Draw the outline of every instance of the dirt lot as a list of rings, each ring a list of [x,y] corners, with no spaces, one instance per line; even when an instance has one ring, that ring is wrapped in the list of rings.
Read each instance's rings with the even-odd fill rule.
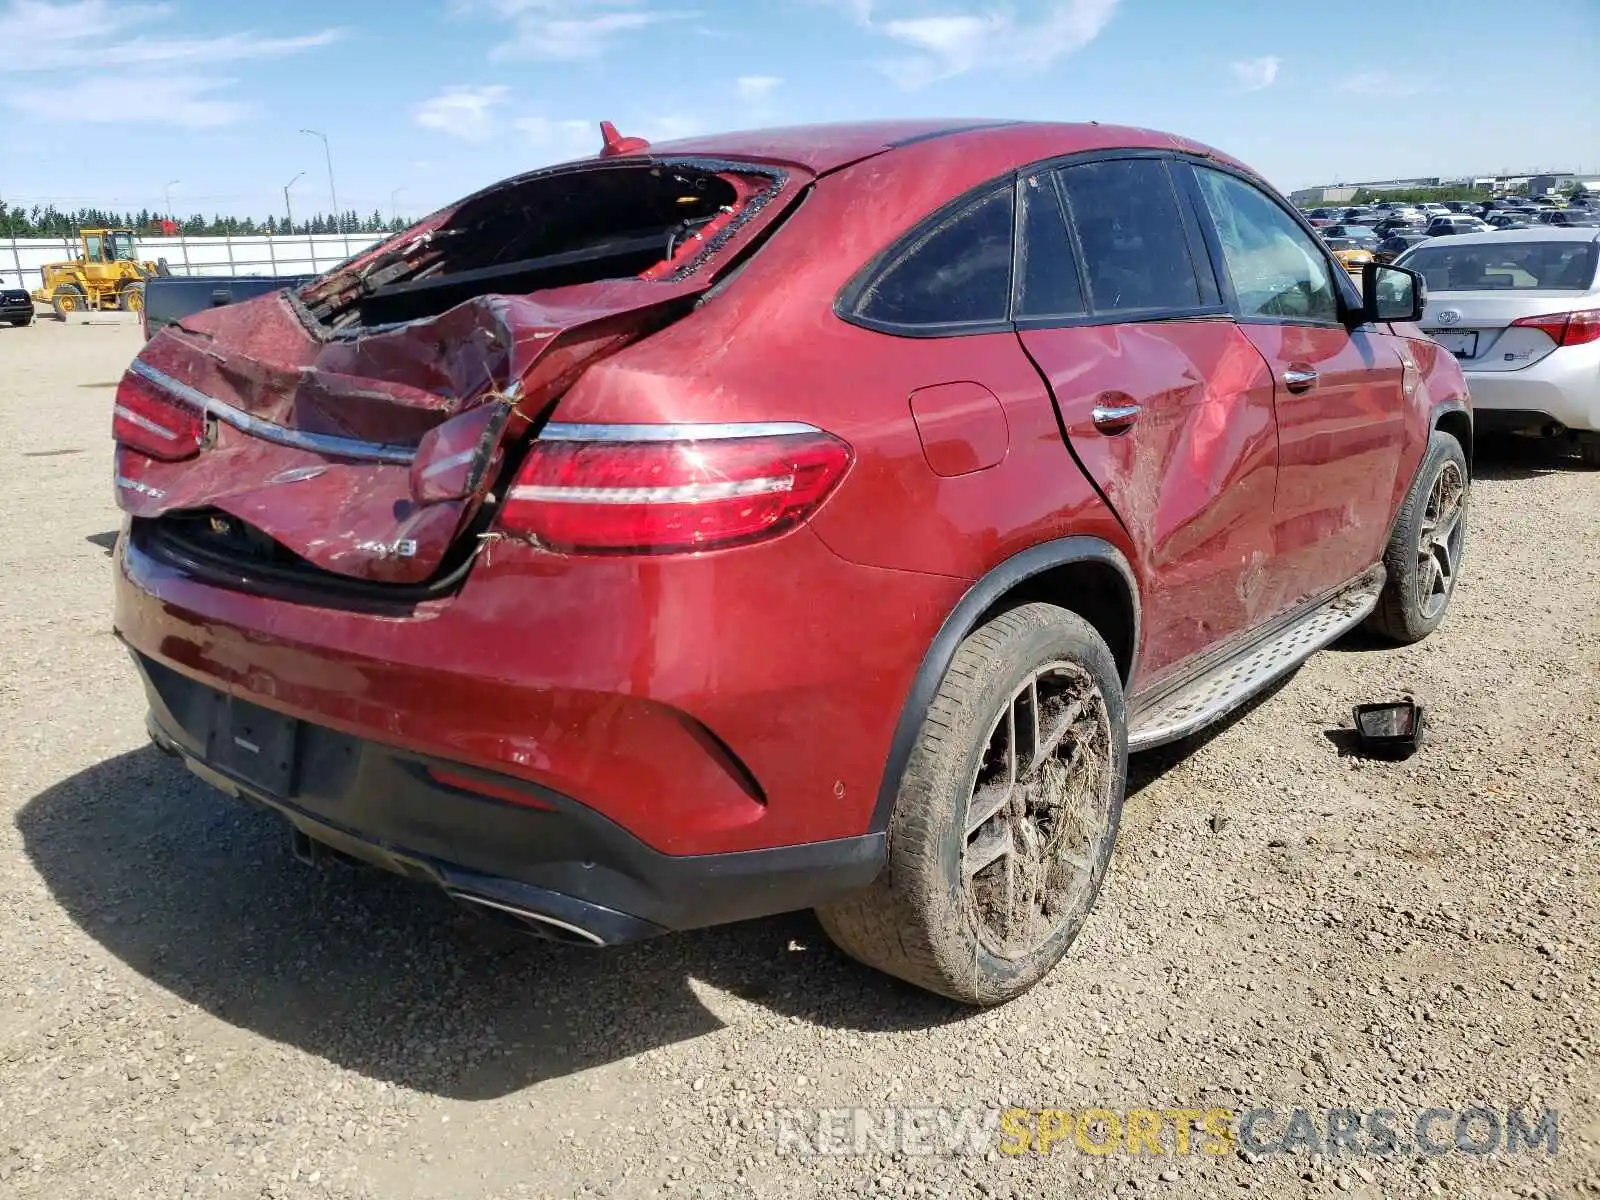
[[[1275,693],[1202,743],[1137,760],[1122,842],[1097,913],[1068,963],[1019,1003],[974,1016],[863,971],[829,948],[809,916],[797,915],[596,954],[508,938],[424,889],[380,876],[301,867],[276,821],[216,794],[146,746],[135,674],[110,633],[108,549],[116,527],[107,433],[113,385],[138,343],[135,329],[44,324],[0,332],[0,1024],[0,1195],[70,1198],[207,1196],[522,1197],[1146,1196],[1577,1196],[1600,1188],[1600,476],[1564,462],[1501,450],[1480,465],[1466,575],[1441,633],[1408,651],[1346,645],[1318,657]],[[1291,1108],[1549,1107],[1560,1113],[1558,1152],[1401,1154],[1386,1158],[1292,1154],[1086,1155],[1069,1139],[1041,1154],[809,1156],[780,1151],[770,1110],[917,1105],[988,1109],[1009,1103],[1042,1108],[1274,1107],[1279,1134]],[[1379,766],[1344,755],[1333,736],[1353,703],[1410,688],[1430,707],[1431,740],[1411,762]]]

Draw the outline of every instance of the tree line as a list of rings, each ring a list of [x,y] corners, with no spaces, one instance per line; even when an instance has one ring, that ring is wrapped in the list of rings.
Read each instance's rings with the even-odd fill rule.
[[[201,213],[172,219],[182,235],[193,237],[307,234],[368,234],[399,231],[413,222],[405,219],[387,219],[377,210],[364,217],[352,209],[337,219],[330,214],[318,213],[290,224],[285,217],[269,216],[263,220],[217,215],[208,218]],[[142,237],[163,236],[163,215],[144,208],[138,212],[119,212],[86,207],[67,212],[50,205],[23,209],[0,202],[0,237],[71,237],[82,228],[129,228]]]

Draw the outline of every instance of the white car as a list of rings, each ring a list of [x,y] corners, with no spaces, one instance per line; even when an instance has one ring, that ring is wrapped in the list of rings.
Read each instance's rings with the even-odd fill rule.
[[[1398,258],[1397,264],[1422,273],[1428,288],[1421,328],[1456,356],[1468,383],[1477,429],[1574,437],[1585,464],[1600,467],[1600,254],[1600,228],[1542,227],[1455,236],[1423,242]]]

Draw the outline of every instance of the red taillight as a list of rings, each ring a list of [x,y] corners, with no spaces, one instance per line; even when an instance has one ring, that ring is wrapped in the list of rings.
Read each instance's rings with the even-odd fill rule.
[[[1550,337],[1557,347],[1583,345],[1600,339],[1600,309],[1591,309],[1521,318],[1511,322],[1512,327],[1537,328]]]
[[[849,447],[834,436],[804,427],[793,431],[769,432],[759,427],[625,427],[549,426],[531,448],[503,505],[499,521],[506,530],[528,534],[545,546],[566,551],[663,553],[704,550],[754,540],[792,527],[812,512],[843,475],[852,457]]]
[[[197,455],[204,437],[205,417],[198,409],[171,396],[143,377],[129,370],[119,384],[114,401],[113,438],[116,443],[138,451],[150,457],[166,461],[177,461]]]

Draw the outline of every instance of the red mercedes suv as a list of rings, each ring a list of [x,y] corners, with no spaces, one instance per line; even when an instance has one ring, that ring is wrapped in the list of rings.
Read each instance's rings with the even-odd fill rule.
[[[1361,622],[1405,643],[1440,623],[1461,565],[1472,427],[1457,364],[1415,328],[1424,288],[1411,271],[1369,264],[1358,288],[1284,199],[1227,155],[1167,133],[1094,124],[902,122],[778,129],[649,146],[611,131],[597,157],[522,175],[469,197],[299,288],[189,317],[157,334],[127,371],[115,399],[116,491],[128,518],[117,551],[115,624],[146,681],[153,741],[223,790],[282,812],[299,853],[360,859],[404,873],[549,936],[595,946],[811,906],[841,948],[864,962],[970,1004],[1003,1002],[1044,976],[1080,930],[1105,875],[1120,819],[1127,753],[1191,734]]]

